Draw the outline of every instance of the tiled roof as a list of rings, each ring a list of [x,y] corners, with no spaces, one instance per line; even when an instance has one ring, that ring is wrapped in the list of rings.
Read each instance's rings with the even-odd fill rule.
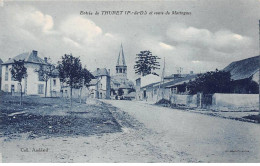
[[[55,76],[59,76],[59,72],[58,69],[54,69],[52,72],[53,75]]]
[[[174,80],[163,83],[160,85],[160,82],[155,82],[151,84],[147,85],[141,88],[148,88],[150,87],[159,88],[159,85],[161,88],[170,87],[176,85],[177,85],[181,84],[185,82],[187,83],[191,80],[195,79],[197,75],[195,74],[191,75],[187,75],[186,77],[178,78]]]
[[[260,59],[259,61],[260,56],[256,56],[254,57],[253,57],[245,59],[238,61],[233,62],[223,69],[225,71],[229,71],[231,75],[231,79],[236,80],[238,80],[248,78],[255,74],[258,71],[259,67]]]
[[[161,87],[168,87],[173,86],[178,84],[179,86],[179,83],[183,83],[186,82],[187,83],[191,80],[195,79],[197,76],[197,74],[192,74],[194,75],[188,75],[185,77],[180,78],[167,82],[163,84],[161,84]],[[158,85],[157,85],[155,86],[160,86]]]
[[[120,88],[125,89],[130,89],[132,88],[128,85],[126,84],[122,84],[121,83]]]
[[[115,83],[113,84],[118,84],[119,86],[120,82],[118,81],[117,81],[115,77],[112,77],[111,80],[111,82]]]
[[[96,79],[92,79],[89,84],[90,85],[96,85],[98,82],[98,80]]]
[[[93,72],[92,71],[92,75],[95,77],[102,76],[110,76],[109,73],[106,68],[100,68],[102,69],[98,69]]]
[[[32,50],[34,51],[30,52],[23,53],[18,55],[13,58],[12,58],[2,64],[9,64],[14,63],[14,60],[18,61],[19,60],[24,60],[26,62],[32,63],[45,64],[49,64],[47,63],[37,55],[37,51]]]

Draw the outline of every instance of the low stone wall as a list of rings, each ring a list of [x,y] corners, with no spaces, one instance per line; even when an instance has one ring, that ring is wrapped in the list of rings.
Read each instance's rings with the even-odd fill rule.
[[[258,110],[259,104],[259,95],[257,94],[223,94],[217,93],[213,95],[212,102],[212,109],[226,111],[245,111]]]
[[[197,107],[197,95],[175,95],[177,94],[173,95],[172,94],[171,101],[173,104],[184,105],[190,107]]]
[[[258,110],[259,108],[259,95],[257,94],[227,94],[217,93],[212,96],[212,105],[211,103],[205,107],[201,107],[207,109],[212,109],[218,111],[247,111]],[[191,108],[195,108],[198,107],[197,104],[197,95],[182,95],[174,94],[170,96],[167,94],[165,94],[164,98],[171,101],[171,103],[179,105],[183,105]],[[152,103],[156,103],[157,99],[157,95],[153,95],[153,97],[148,91],[147,95],[147,99],[142,99]],[[162,96],[158,97],[158,101],[162,98],[160,97]]]

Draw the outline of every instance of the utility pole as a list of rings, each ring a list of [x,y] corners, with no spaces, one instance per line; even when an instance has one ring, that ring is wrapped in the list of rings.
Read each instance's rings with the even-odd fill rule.
[[[258,65],[259,79],[259,84],[258,82],[259,88],[259,116],[260,114],[260,65],[259,63]],[[260,64],[260,19],[259,21],[259,62]]]
[[[162,83],[164,86],[164,81],[165,73],[165,56],[164,58],[164,65],[162,75]],[[164,98],[164,95],[165,87],[164,87],[162,93],[162,98]]]
[[[161,83],[163,82],[164,85],[164,81],[165,67],[165,56],[164,58],[164,64],[162,73],[161,80],[159,86],[159,88],[157,92],[157,98],[156,102],[158,102],[158,98],[160,93]],[[164,92],[162,92],[162,100],[164,97]]]

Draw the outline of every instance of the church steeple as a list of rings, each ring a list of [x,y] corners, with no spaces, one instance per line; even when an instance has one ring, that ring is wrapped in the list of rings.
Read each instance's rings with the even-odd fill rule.
[[[121,81],[119,82],[123,81],[122,82],[126,80],[127,80],[127,66],[125,60],[123,48],[122,43],[121,45],[117,61],[116,68],[116,77]]]
[[[117,66],[126,66],[124,54],[123,47],[121,43],[121,47],[119,53],[117,62]]]

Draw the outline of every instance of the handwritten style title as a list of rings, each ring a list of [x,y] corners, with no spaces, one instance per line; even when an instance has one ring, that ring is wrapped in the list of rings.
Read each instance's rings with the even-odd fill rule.
[[[94,11],[96,12],[88,11],[80,11],[80,15],[95,15],[112,16],[129,15],[182,15],[187,16],[185,15],[189,15],[193,14],[191,12],[181,11]]]

